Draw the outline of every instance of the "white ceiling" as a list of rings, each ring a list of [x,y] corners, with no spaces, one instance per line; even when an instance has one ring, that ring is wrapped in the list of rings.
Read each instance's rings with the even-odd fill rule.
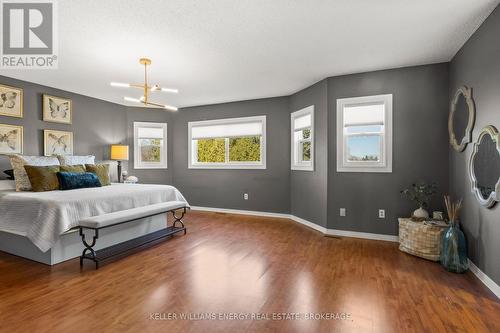
[[[59,70],[2,70],[3,75],[34,82],[122,104],[124,95],[139,97],[140,93],[133,90],[109,87],[109,81],[142,82],[142,70],[137,59],[144,56],[153,58],[150,75],[152,82],[181,90],[178,95],[155,92],[154,100],[180,107],[291,94],[317,81],[329,76],[405,66],[449,61],[464,43],[496,6],[500,0],[277,0],[105,0],[59,0]]]

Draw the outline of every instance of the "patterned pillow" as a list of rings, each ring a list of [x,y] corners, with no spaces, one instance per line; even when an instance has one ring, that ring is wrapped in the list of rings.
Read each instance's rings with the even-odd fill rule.
[[[103,164],[93,165],[87,164],[86,167],[87,172],[89,172],[97,175],[102,186],[104,186],[111,185],[109,174],[109,164]]]
[[[82,156],[72,155],[56,155],[59,160],[61,166],[62,165],[80,165],[91,164],[95,164],[95,156],[91,155]]]
[[[59,188],[59,182],[56,174],[60,171],[60,165],[50,166],[37,166],[25,165],[24,167],[26,171],[30,181],[32,188],[33,192],[38,192],[58,190]]]
[[[10,160],[12,167],[14,171],[14,175],[16,186],[16,191],[31,191],[32,187],[28,176],[24,167],[26,165],[41,166],[45,166],[60,165],[59,161],[57,157],[53,156],[45,157],[47,156],[36,156],[14,155],[9,155]]]
[[[60,171],[63,172],[79,173],[83,173],[87,171],[86,170],[85,165],[61,165],[60,167]]]

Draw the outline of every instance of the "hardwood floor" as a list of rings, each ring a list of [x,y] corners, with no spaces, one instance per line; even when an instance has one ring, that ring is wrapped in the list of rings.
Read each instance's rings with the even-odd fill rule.
[[[448,273],[440,265],[399,252],[395,243],[347,238],[330,238],[289,220],[214,213],[191,212],[186,219],[189,233],[103,266],[97,272],[89,262],[81,272],[77,259],[50,267],[0,252],[0,332],[287,332],[500,332],[500,301],[469,272],[463,275]],[[269,315],[259,320],[187,320],[179,318],[183,314],[210,315],[233,313]],[[272,313],[300,313],[300,320],[273,320]],[[334,313],[337,317],[320,320],[304,320],[307,313]],[[168,314],[177,316],[177,320],[169,320]],[[345,321],[338,317],[346,313]]]

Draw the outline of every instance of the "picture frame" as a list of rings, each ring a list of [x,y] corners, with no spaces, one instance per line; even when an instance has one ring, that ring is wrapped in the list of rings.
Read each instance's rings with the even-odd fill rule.
[[[72,100],[66,98],[43,94],[42,108],[43,116],[43,121],[68,124],[72,124]]]
[[[9,154],[23,154],[23,126],[3,124],[0,124],[0,155]]]
[[[73,132],[62,131],[56,130],[44,130],[44,156],[61,155],[73,155]]]
[[[19,118],[23,118],[23,89],[6,85],[0,84],[0,115]]]

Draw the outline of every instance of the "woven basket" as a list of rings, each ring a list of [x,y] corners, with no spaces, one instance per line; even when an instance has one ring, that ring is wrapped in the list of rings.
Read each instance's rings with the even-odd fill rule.
[[[410,219],[399,218],[399,240],[400,244],[399,249],[404,252],[433,261],[439,261],[440,256],[442,233],[446,230],[446,226],[429,225],[424,222],[415,222]]]

